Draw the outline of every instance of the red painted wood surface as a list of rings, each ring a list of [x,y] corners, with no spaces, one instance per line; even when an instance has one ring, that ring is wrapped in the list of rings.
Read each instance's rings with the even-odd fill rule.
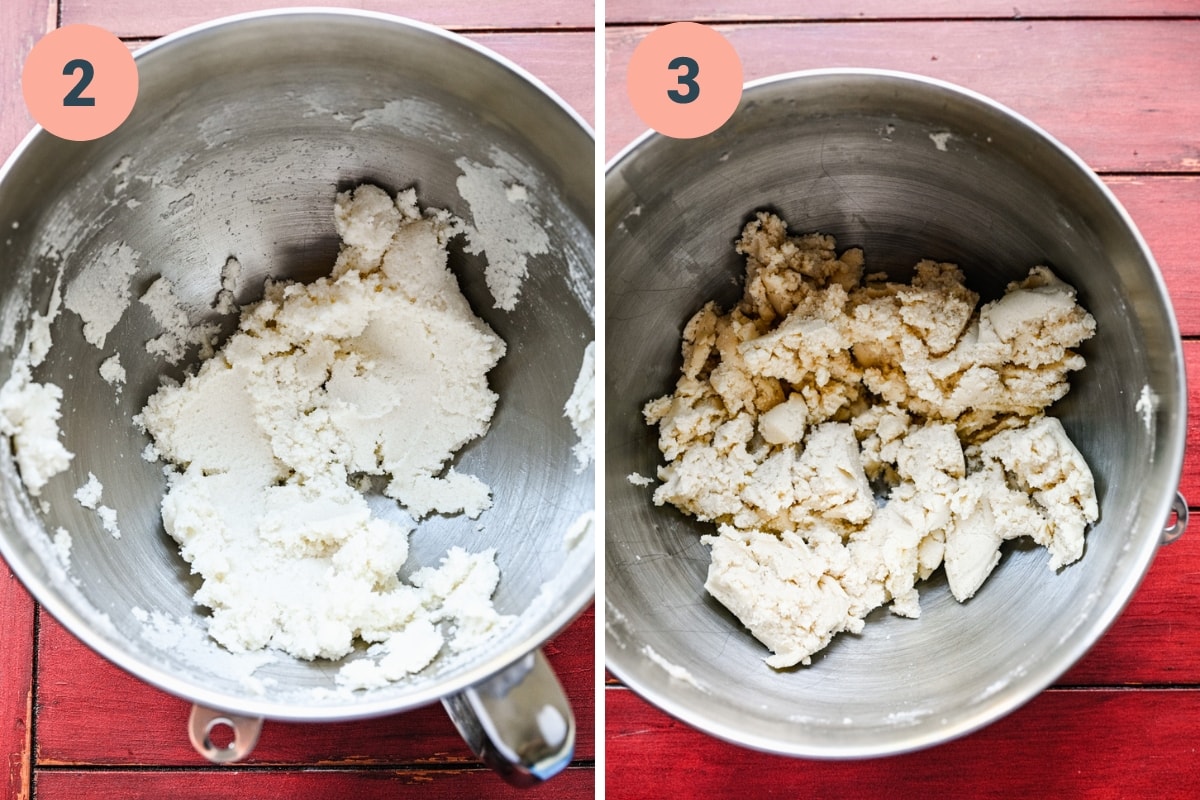
[[[1086,21],[1056,20],[860,22],[714,26],[732,42],[741,57],[746,79],[820,67],[866,67],[896,69],[951,81],[989,96],[1037,122],[1099,171],[1200,171],[1200,108],[1194,88],[1200,83],[1200,60],[1194,56],[1200,43],[1200,20],[1122,20]],[[646,128],[632,110],[624,84],[626,68],[634,47],[651,28],[635,27],[607,31],[606,150],[609,158]]]
[[[550,35],[523,33],[470,33],[469,38],[511,60],[538,78],[584,118],[589,125],[595,125],[595,74],[594,63],[595,41],[593,32],[566,32]]]
[[[1196,278],[1196,220],[1200,220],[1200,175],[1135,175],[1104,175],[1104,180],[1140,230],[1161,269],[1183,337],[1200,336],[1200,282]]]
[[[1159,262],[1180,326],[1189,385],[1188,444],[1180,489],[1197,505],[1200,501],[1200,272],[1196,257],[1200,214],[1200,63],[1200,7],[1191,2],[1138,2],[1067,0],[957,3],[952,0],[920,0],[910,3],[765,0],[753,5],[700,0],[668,4],[608,0],[608,19],[622,24],[606,30],[606,155],[610,158],[646,128],[633,113],[623,86],[628,58],[650,25],[691,18],[712,22],[739,50],[748,79],[795,70],[833,66],[866,66],[906,70],[952,81],[989,95],[1032,119],[1082,156],[1098,172],[1133,218]],[[909,755],[849,762],[812,761],[762,754],[716,740],[657,710],[610,676],[605,689],[605,796],[615,799],[678,795],[704,797],[903,798],[940,797],[1200,798],[1196,740],[1200,719],[1200,541],[1195,525],[1180,541],[1160,549],[1140,589],[1106,635],[1051,688],[1005,719],[962,739]]]
[[[592,29],[595,21],[595,5],[585,0],[557,0],[551,3],[528,0],[488,3],[471,0],[443,0],[437,4],[415,0],[323,0],[319,3],[290,3],[273,0],[208,0],[204,3],[166,2],[159,0],[61,0],[62,24],[84,22],[97,25],[124,37],[158,36],[195,24],[229,15],[281,7],[311,5],[370,10],[416,19],[455,30],[488,29]]]
[[[236,797],[375,798],[416,795],[429,798],[486,797],[593,798],[596,750],[594,614],[590,609],[544,648],[571,700],[579,726],[574,765],[545,786],[524,793],[513,790],[476,762],[438,704],[378,720],[308,725],[267,722],[252,758],[235,768],[213,767],[196,755],[186,740],[187,703],[143,684],[89,651],[36,605],[0,561],[0,749],[5,755],[4,798],[89,798]],[[548,7],[530,0],[483,4],[455,0],[435,5],[381,1],[339,4],[386,11],[459,30],[538,77],[590,122],[594,115],[594,5],[571,0]],[[218,0],[203,4],[139,0],[0,0],[0,159],[6,159],[32,125],[20,93],[20,69],[32,44],[57,24],[91,23],[120,34],[135,48],[161,34],[225,14],[284,4],[244,0]]]
[[[26,798],[30,797],[33,663],[35,611],[31,599],[4,563],[0,560],[0,752],[5,758],[2,785],[8,798]]]
[[[808,761],[713,745],[712,739],[658,713],[628,689],[607,689],[606,798],[655,798],[654,786],[690,787],[694,792],[686,797],[804,798],[808,800],[903,800],[907,798],[1073,798],[1194,798],[1200,796],[1200,770],[1196,769],[1196,720],[1200,718],[1200,692],[1193,690],[1049,690],[989,728],[929,751],[886,758],[847,762]]]
[[[204,765],[188,742],[186,726],[190,703],[166,696],[95,655],[42,611],[38,647],[36,758],[39,767],[53,765],[198,767]],[[267,765],[345,767],[411,765],[474,768],[475,760],[439,704],[388,717],[350,722],[313,724],[266,722],[252,755],[239,766]],[[595,750],[594,614],[591,609],[543,648],[572,702],[578,725],[576,762],[593,761]]]
[[[236,798],[246,800],[388,800],[392,798],[420,798],[424,800],[461,800],[469,798],[548,800],[562,798],[592,798],[592,769],[568,768],[551,782],[531,789],[515,789],[499,782],[494,775],[479,769],[433,769],[416,767],[403,769],[357,770],[353,771],[318,769],[304,771],[220,769],[183,773],[168,771],[101,771],[57,769],[40,772],[36,789],[39,800],[149,800],[210,800],[214,798]]]
[[[56,0],[32,0],[28,2],[0,2],[0,154],[4,159],[34,124],[25,107],[20,91],[21,71],[26,55],[38,39],[54,27],[57,11]]]
[[[843,0],[760,0],[754,3],[732,3],[719,0],[685,0],[669,3],[650,3],[645,0],[607,0],[605,16],[609,25],[652,22],[659,23],[686,20],[706,22],[753,22],[787,20],[998,19],[1137,17],[1195,17],[1199,11],[1192,0],[995,0],[857,0],[850,2]]]

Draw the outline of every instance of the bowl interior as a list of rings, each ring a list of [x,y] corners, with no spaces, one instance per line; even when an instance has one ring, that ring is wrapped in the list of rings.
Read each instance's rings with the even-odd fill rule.
[[[465,40],[418,24],[373,14],[296,12],[252,15],[216,23],[167,38],[139,53],[140,95],[134,113],[114,134],[90,143],[66,142],[38,132],[11,161],[0,187],[0,217],[8,222],[0,289],[12,349],[3,356],[4,370],[24,335],[28,309],[44,310],[58,274],[65,289],[83,266],[122,243],[137,255],[131,302],[100,350],[82,339],[80,317],[65,309],[52,329],[55,347],[33,377],[63,387],[63,439],[75,460],[42,491],[48,512],[24,495],[10,458],[4,457],[3,552],[45,605],[94,648],[149,681],[206,705],[277,717],[308,719],[365,715],[423,704],[492,673],[551,636],[587,604],[593,589],[594,548],[569,546],[564,535],[594,505],[592,468],[580,470],[572,450],[578,439],[563,412],[593,333],[593,138],[576,116],[519,70]],[[519,623],[481,651],[431,668],[412,680],[351,697],[329,695],[338,663],[231,656],[203,637],[203,611],[191,602],[197,583],[162,527],[158,506],[165,485],[161,467],[139,457],[148,440],[130,422],[164,376],[180,378],[195,355],[174,367],[147,352],[143,344],[162,332],[138,297],[159,275],[168,277],[193,320],[215,320],[227,334],[237,321],[212,310],[224,262],[236,255],[243,269],[235,299],[244,303],[261,296],[264,278],[311,279],[329,272],[339,244],[331,216],[335,192],[368,181],[393,192],[414,185],[422,207],[445,208],[472,222],[472,209],[455,184],[465,170],[485,168],[527,189],[529,213],[548,234],[550,252],[532,257],[514,310],[498,310],[484,281],[485,257],[465,253],[460,239],[453,240],[450,264],[475,311],[508,343],[508,353],[488,379],[501,398],[488,435],[462,449],[453,464],[492,486],[494,505],[478,519],[433,516],[412,534],[409,568],[435,563],[453,543],[474,551],[494,546],[503,578],[494,600],[501,613],[520,615]],[[92,471],[104,485],[104,503],[116,509],[122,537],[116,541],[71,497]],[[64,575],[44,544],[59,525],[73,534],[71,569]],[[119,395],[99,375],[99,364],[118,352],[129,378]],[[374,504],[380,514],[394,513],[395,503],[380,496]],[[133,616],[134,607],[151,613],[149,626]]]
[[[747,88],[735,117],[715,134],[698,140],[640,139],[609,166],[606,187],[606,547],[607,657],[613,670],[654,703],[715,735],[761,749],[819,757],[870,755],[913,749],[963,734],[1015,708],[1060,675],[1095,641],[1127,601],[1152,559],[1179,478],[1186,412],[1181,356],[1172,313],[1154,263],[1128,219],[1085,166],[1039,130],[984,98],[930,80],[873,71],[825,71],[782,77]],[[819,231],[837,236],[838,248],[864,247],[868,269],[903,278],[922,257],[957,262],[971,287],[989,300],[1037,264],[1047,264],[1079,290],[1080,301],[1097,319],[1098,333],[1082,350],[1089,366],[1073,376],[1071,393],[1054,408],[1094,471],[1102,512],[1080,561],[1054,575],[1042,549],[1011,541],[996,571],[968,604],[955,603],[940,571],[923,587],[919,621],[875,610],[861,635],[841,635],[807,667],[775,672],[762,662],[768,652],[702,588],[710,557],[698,538],[714,528],[651,502],[652,488],[631,484],[630,473],[654,477],[662,458],[640,412],[643,402],[671,391],[678,373],[681,326],[709,298],[728,308],[740,296],[744,262],[732,246],[744,223],[764,207],[780,213],[793,233]],[[1134,408],[1144,386],[1158,399],[1154,417],[1145,421]]]

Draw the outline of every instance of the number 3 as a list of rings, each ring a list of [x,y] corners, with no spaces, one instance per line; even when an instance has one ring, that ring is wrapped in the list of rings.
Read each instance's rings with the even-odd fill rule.
[[[81,76],[75,85],[63,99],[63,106],[74,107],[88,107],[95,106],[95,97],[82,97],[81,94],[91,82],[94,76],[94,67],[89,61],[82,59],[73,59],[66,64],[63,69],[63,75],[70,75],[77,71],[81,71]]]
[[[698,97],[701,89],[695,79],[699,71],[699,65],[694,59],[686,56],[678,56],[670,61],[668,68],[672,70],[681,69],[686,71],[677,77],[677,83],[681,86],[686,88],[686,93],[675,89],[668,90],[667,94],[669,99],[677,103],[684,104],[694,102]]]

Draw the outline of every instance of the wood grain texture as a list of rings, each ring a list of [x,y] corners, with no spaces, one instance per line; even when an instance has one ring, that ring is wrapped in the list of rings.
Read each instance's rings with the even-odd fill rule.
[[[5,757],[3,780],[5,797],[23,800],[30,797],[33,663],[35,614],[33,601],[4,561],[0,558],[0,751]]]
[[[1194,56],[1200,39],[1200,20],[1107,20],[1086,22],[1024,21],[949,22],[930,21],[717,26],[741,55],[746,80],[799,70],[828,67],[874,67],[914,72],[953,82],[989,96],[1023,114],[1078,153],[1094,169],[1101,171],[1200,171],[1200,103],[1194,88],[1200,81],[1200,60]],[[624,84],[629,57],[650,28],[616,28],[606,32],[606,153],[609,158],[646,129],[632,109]]]
[[[574,32],[562,32],[549,36],[544,33],[471,32],[464,34],[467,38],[497,53],[532,75],[583,118],[590,127],[595,125],[595,72],[593,68],[594,37],[592,33]],[[135,52],[154,39],[124,39],[129,48]]]
[[[1159,686],[1200,685],[1200,660],[1195,656],[1200,637],[1200,535],[1193,529],[1171,545],[1160,547],[1143,582],[1114,624],[1082,659],[1057,682],[1060,686]]]
[[[592,29],[595,21],[595,6],[587,0],[558,0],[548,3],[537,0],[520,0],[498,3],[483,3],[472,0],[443,0],[437,4],[414,0],[324,0],[313,5],[367,10],[388,13],[458,30],[485,29]],[[192,25],[230,15],[288,6],[276,0],[209,0],[205,3],[167,2],[160,0],[61,0],[62,25],[83,22],[103,27],[123,37],[147,37],[164,35]]]
[[[595,795],[592,769],[569,768],[541,786],[515,790],[491,772],[480,769],[445,770],[418,767],[399,770],[308,770],[302,771],[223,769],[195,771],[142,771],[44,770],[39,773],[36,789],[38,800],[163,800],[209,800],[222,797],[243,800],[291,800],[389,800],[393,798],[419,798],[423,800],[460,800],[464,798],[486,798],[498,800],[591,800]]]
[[[23,64],[34,44],[46,33],[54,28],[57,13],[56,0],[35,0],[31,2],[0,2],[0,164],[7,157],[34,124],[26,108],[21,90],[21,76]]]
[[[1200,175],[1106,175],[1104,180],[1139,229],[1161,270],[1183,336],[1200,336],[1200,283],[1196,276],[1196,247],[1195,226],[1200,217]]]
[[[1200,341],[1194,340],[1183,341],[1183,352],[1188,382],[1187,390],[1188,400],[1187,442],[1183,467],[1183,472],[1179,489],[1188,500],[1190,508],[1200,505]],[[1200,569],[1200,562],[1195,562],[1196,569]],[[1199,524],[1192,532],[1200,530]]]
[[[37,710],[37,761],[38,765],[149,766],[198,767],[206,764],[188,744],[186,723],[191,704],[160,692],[118,669],[85,647],[43,611],[40,629]],[[339,723],[305,724],[268,721],[246,765],[323,766],[405,765],[474,767],[477,760],[461,740],[439,703],[390,717]],[[594,612],[590,609],[543,648],[571,700],[578,725],[575,761],[591,761],[595,754]]]
[[[1200,690],[1049,690],[1024,707],[981,731],[930,750],[888,758],[824,762],[788,758],[749,751],[711,738],[657,712],[628,689],[607,690],[607,717],[620,722],[608,731],[605,785],[608,800],[654,797],[651,786],[687,786],[689,797],[802,797],[808,800],[904,799],[937,797],[1009,800],[1013,798],[1194,798],[1200,795],[1200,771],[1195,769],[1195,720],[1200,718]]]
[[[1199,10],[1191,0],[1025,0],[908,0],[904,3],[893,0],[807,0],[801,3],[794,0],[760,0],[752,4],[731,3],[726,0],[681,0],[667,4],[649,3],[644,0],[609,0],[604,4],[607,24],[655,22],[660,23],[685,20],[711,22],[801,20],[999,19],[1136,17],[1196,17]]]
[[[469,38],[509,59],[538,78],[569,105],[590,125],[594,125],[595,113],[595,74],[594,63],[595,43],[594,34],[587,32],[566,32],[552,35],[524,33],[494,33],[468,34]]]

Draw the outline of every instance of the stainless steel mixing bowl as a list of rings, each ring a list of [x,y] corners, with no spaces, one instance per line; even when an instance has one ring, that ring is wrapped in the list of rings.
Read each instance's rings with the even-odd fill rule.
[[[162,332],[143,304],[133,301],[100,350],[83,340],[79,316],[64,310],[53,327],[54,347],[33,378],[63,386],[63,441],[76,457],[42,492],[48,511],[25,495],[8,448],[1,458],[0,551],[45,608],[96,651],[137,676],[198,705],[191,730],[201,750],[214,759],[238,758],[252,745],[259,719],[340,720],[392,713],[443,699],[468,739],[517,782],[549,776],[570,759],[574,721],[558,686],[535,650],[589,604],[594,588],[594,546],[590,539],[571,548],[565,532],[594,508],[593,469],[577,469],[574,430],[563,413],[594,331],[594,142],[588,125],[531,76],[468,40],[418,23],[370,13],[294,10],[232,17],[166,37],[137,53],[141,92],[132,115],[115,133],[90,143],[69,142],[35,129],[0,173],[1,258],[0,309],[13,340],[0,358],[3,376],[25,335],[29,310],[45,310],[57,275],[66,289],[81,269],[117,242],[138,253],[134,299],[160,274],[169,278],[193,319],[217,319],[228,332],[237,320],[212,311],[225,259],[235,255],[243,266],[238,301],[258,297],[265,277],[312,278],[329,272],[339,244],[331,216],[335,193],[364,181],[394,191],[414,185],[423,206],[446,208],[472,222],[472,210],[456,187],[464,157],[526,187],[529,206],[549,238],[548,253],[533,257],[515,311],[496,310],[483,278],[484,259],[452,243],[450,263],[473,307],[508,343],[508,353],[488,379],[501,398],[488,435],[460,451],[455,466],[486,481],[494,490],[494,505],[478,522],[461,517],[429,519],[412,535],[409,568],[436,562],[453,543],[474,551],[494,546],[503,576],[494,600],[499,611],[520,616],[513,627],[469,658],[449,661],[392,686],[347,697],[331,693],[336,664],[282,658],[253,672],[254,660],[228,654],[199,634],[205,613],[191,602],[197,583],[158,518],[165,481],[160,466],[139,457],[148,441],[130,422],[164,375],[179,379],[185,371],[148,354],[143,344]],[[117,541],[71,496],[92,471],[104,485],[104,502],[116,509],[122,537]],[[218,750],[205,741],[212,718],[230,719],[240,735],[232,751]],[[100,362],[117,351],[129,377],[119,396],[97,374]],[[65,574],[45,543],[59,525],[72,534],[71,568]],[[379,498],[378,513],[393,513],[395,504]],[[134,608],[150,614],[150,626],[138,620]],[[184,637],[164,647],[165,633]]]
[[[749,85],[733,118],[713,135],[689,141],[646,135],[613,159],[606,177],[606,657],[612,671],[648,700],[699,729],[751,748],[810,757],[863,757],[917,749],[963,735],[1017,708],[1066,671],[1117,617],[1149,567],[1177,498],[1186,420],[1185,378],[1177,327],[1155,263],[1131,221],[1099,180],[1079,159],[1028,121],[976,93],[915,76],[860,69],[795,73]],[[820,231],[836,235],[839,248],[862,246],[869,266],[902,276],[924,257],[959,263],[974,289],[992,297],[1035,264],[1048,264],[1078,289],[1081,302],[1097,318],[1098,334],[1081,349],[1089,364],[1072,378],[1072,393],[1054,409],[1094,470],[1102,517],[1088,535],[1084,558],[1056,575],[1047,569],[1044,550],[1014,543],[973,600],[958,605],[939,572],[924,588],[919,621],[874,611],[861,635],[841,635],[807,667],[775,672],[762,662],[768,651],[702,588],[710,556],[698,538],[713,527],[651,503],[652,488],[630,484],[630,473],[653,476],[662,459],[639,410],[645,401],[671,391],[678,373],[681,326],[707,299],[736,303],[745,266],[732,244],[756,209],[779,211],[793,232]],[[1144,386],[1156,402],[1146,417],[1135,408]]]

